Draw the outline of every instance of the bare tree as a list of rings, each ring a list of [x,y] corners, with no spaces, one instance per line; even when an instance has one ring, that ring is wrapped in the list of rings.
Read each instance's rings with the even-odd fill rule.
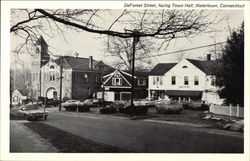
[[[142,39],[148,37],[152,37],[163,40],[161,47],[166,47],[170,40],[177,38],[195,36],[201,32],[211,31],[210,24],[216,23],[217,19],[210,20],[207,18],[209,14],[203,10],[90,10],[68,9],[49,10],[47,9],[11,9],[11,23],[10,32],[19,37],[23,41],[14,52],[19,53],[22,49],[29,51],[29,48],[33,46],[39,35],[44,34],[51,36],[57,32],[63,35],[63,29],[74,29],[78,31],[84,31],[122,38],[140,37]]]
[[[11,69],[10,74],[10,81],[11,85],[10,90],[12,93],[14,90],[18,90],[23,94],[27,96],[28,96],[31,91],[31,73],[30,68],[26,67],[28,66],[23,65],[22,68],[16,69]]]
[[[124,68],[128,70],[131,70],[132,66],[131,67],[132,61],[132,38],[109,37],[108,37],[108,39],[106,47],[106,56],[110,56],[114,58],[116,58],[114,63],[112,64],[115,66],[119,68]],[[156,47],[155,42],[148,38],[142,38],[136,47],[136,53],[135,60],[139,60],[137,61],[136,62],[136,68],[142,68],[144,67],[152,64],[152,60],[150,57],[156,50]],[[146,59],[144,59],[144,57],[149,57]]]

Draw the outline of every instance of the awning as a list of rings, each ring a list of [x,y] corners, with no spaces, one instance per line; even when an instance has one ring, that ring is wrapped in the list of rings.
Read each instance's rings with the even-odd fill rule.
[[[177,90],[168,90],[164,93],[169,96],[185,96],[196,97],[201,96],[202,92],[203,91],[191,91]]]

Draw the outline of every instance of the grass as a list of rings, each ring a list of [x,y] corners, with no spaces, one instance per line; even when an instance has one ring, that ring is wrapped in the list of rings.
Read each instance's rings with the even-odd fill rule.
[[[29,123],[23,123],[24,125],[41,136],[43,138],[47,140],[59,150],[59,152],[70,153],[128,153],[129,151],[120,148],[105,144],[80,137],[51,126],[46,124],[35,122],[31,122]]]

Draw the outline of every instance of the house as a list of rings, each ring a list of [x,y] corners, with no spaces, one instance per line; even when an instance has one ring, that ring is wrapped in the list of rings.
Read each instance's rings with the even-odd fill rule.
[[[12,93],[12,105],[16,105],[24,103],[23,102],[23,100],[26,100],[27,98],[27,96],[25,96],[18,90],[14,90]]]
[[[34,58],[31,65],[32,71],[31,77],[32,81],[32,91],[31,95],[36,99],[41,96],[45,98],[45,96],[51,99],[60,99],[60,88],[61,68],[62,70],[62,98],[73,99],[78,99],[82,100],[93,97],[93,93],[94,93],[100,90],[102,82],[102,76],[114,69],[107,65],[102,61],[95,61],[91,55],[87,58],[78,57],[78,53],[74,56],[62,56],[54,60],[50,56],[48,53],[48,46],[44,39],[41,36],[39,40],[34,48]]]
[[[131,72],[127,71],[118,70],[114,70],[114,71],[102,77],[104,81],[102,86],[104,89],[104,97],[106,101],[114,101],[129,100],[131,97],[132,77]],[[147,97],[148,79],[148,72],[139,71],[135,71],[134,92],[134,98],[137,99],[142,99]],[[98,92],[98,98],[102,98],[102,92]]]
[[[183,59],[177,63],[161,63],[156,65],[151,71],[149,75],[149,80],[148,97],[150,98],[157,99],[161,98],[162,99],[186,100],[199,101],[206,101],[209,103],[221,104],[222,100],[219,97],[218,92],[217,94],[218,87],[215,86],[215,73],[217,68],[221,65],[220,60],[211,60],[208,54],[208,59],[205,61],[190,59]]]

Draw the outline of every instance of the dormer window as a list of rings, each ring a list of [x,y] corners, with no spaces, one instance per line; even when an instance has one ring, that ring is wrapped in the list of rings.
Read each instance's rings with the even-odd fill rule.
[[[187,68],[189,67],[185,65],[181,68]]]

